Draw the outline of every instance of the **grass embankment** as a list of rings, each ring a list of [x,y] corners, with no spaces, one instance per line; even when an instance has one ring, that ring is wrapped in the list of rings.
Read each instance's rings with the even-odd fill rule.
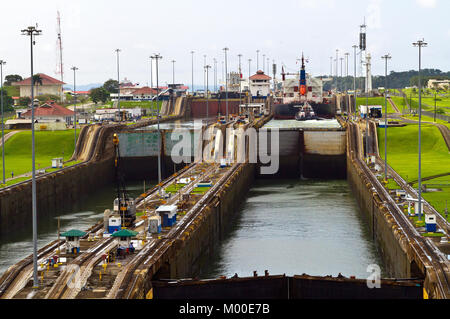
[[[423,180],[422,184],[426,185],[428,189],[434,189],[434,190],[438,189],[443,191],[433,191],[422,193],[424,199],[428,201],[437,211],[444,215],[447,200],[447,207],[450,212],[450,176],[445,176],[430,180],[424,181]],[[418,183],[414,184],[414,188],[418,188]],[[449,222],[450,221],[450,217],[448,217]]]
[[[371,105],[377,105],[382,106],[382,111],[384,115],[385,109],[385,98],[383,97],[369,97],[368,99],[368,104]],[[366,105],[367,101],[366,97],[357,97],[356,100],[356,104],[358,111],[360,105]],[[390,104],[391,103],[387,102],[387,112],[390,113],[396,113],[396,112]]]
[[[447,115],[450,115],[450,93],[445,93],[439,92],[436,96],[436,109],[439,110]],[[427,93],[422,94],[422,109],[429,111],[434,112],[435,96],[431,90],[430,94],[425,94]],[[406,89],[402,91],[407,95],[408,103],[411,103],[411,108],[417,110],[419,105],[419,100],[418,91],[414,92],[410,89]]]
[[[434,118],[429,116],[422,115],[422,122],[429,122],[433,123],[442,124],[446,126],[450,129],[450,123],[446,121],[436,118],[436,120],[434,123]],[[404,118],[416,121],[418,122],[419,121],[419,117],[416,113],[416,115],[407,115],[401,116]]]
[[[54,132],[41,131],[35,132],[35,147],[36,153],[35,157],[36,169],[44,168],[50,166],[52,158],[59,157],[63,157],[65,161],[72,156],[74,149],[74,134],[73,130],[67,130],[65,131],[52,131]],[[10,179],[12,171],[15,177],[32,171],[31,154],[31,131],[23,131],[12,136],[9,140],[5,142],[5,161],[6,177]],[[3,174],[1,157],[0,159],[0,177]],[[77,130],[77,135],[79,134],[79,130]]]
[[[400,175],[407,181],[418,181],[418,125],[414,124],[410,124],[405,127],[392,127],[388,129],[388,164]],[[443,138],[437,127],[430,124],[424,124],[422,127],[422,178],[434,176],[441,174],[450,173],[450,154]],[[450,199],[450,187],[435,187],[443,190],[440,192],[434,192],[424,193],[423,197],[443,215],[445,204],[445,199]],[[381,158],[384,158],[384,129],[378,129],[379,150]],[[434,184],[435,180],[423,182],[425,184]],[[444,176],[443,180],[446,180]]]
[[[157,105],[156,101],[144,101],[140,102],[136,101],[120,101],[120,107],[123,108],[143,108],[148,109],[157,110]],[[107,102],[103,108],[113,108],[114,104],[114,102],[110,101],[111,102]],[[163,101],[160,100],[158,104],[161,108]]]

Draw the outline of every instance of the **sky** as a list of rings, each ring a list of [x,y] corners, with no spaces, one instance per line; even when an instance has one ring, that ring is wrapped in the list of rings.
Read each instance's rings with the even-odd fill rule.
[[[30,73],[30,40],[19,31],[37,23],[43,34],[38,36],[34,48],[34,73],[44,73],[57,78],[56,70],[59,62],[57,52],[57,11],[60,11],[63,49],[64,81],[70,86],[73,82],[72,66],[78,67],[76,85],[104,82],[110,78],[117,79],[117,57],[115,49],[120,48],[120,79],[126,78],[142,86],[150,83],[150,56],[158,52],[163,58],[159,62],[159,84],[164,85],[173,81],[173,65],[175,69],[175,82],[190,86],[192,81],[191,51],[194,51],[194,82],[195,86],[203,84],[204,54],[211,67],[209,84],[213,85],[214,57],[217,61],[217,77],[219,82],[223,77],[222,63],[225,57],[223,48],[227,47],[227,70],[238,71],[238,54],[242,54],[241,66],[244,77],[248,76],[250,59],[250,71],[255,74],[257,61],[256,50],[260,50],[258,69],[262,69],[263,54],[277,65],[278,78],[283,63],[287,72],[297,71],[300,65],[295,62],[304,53],[308,60],[307,71],[313,75],[330,75],[330,57],[335,58],[337,48],[341,58],[345,52],[349,53],[349,74],[353,75],[353,45],[359,43],[359,27],[365,20],[367,25],[367,47],[372,56],[372,75],[384,75],[384,61],[380,57],[388,53],[392,55],[388,68],[397,72],[418,69],[418,49],[411,44],[424,37],[429,46],[423,49],[422,68],[436,68],[450,72],[450,25],[449,21],[450,1],[446,0],[252,0],[184,0],[160,1],[75,0],[71,1],[51,0],[31,1],[3,1],[0,10],[0,59],[7,61],[2,74],[18,74],[27,78]],[[347,69],[344,62],[344,76]]]

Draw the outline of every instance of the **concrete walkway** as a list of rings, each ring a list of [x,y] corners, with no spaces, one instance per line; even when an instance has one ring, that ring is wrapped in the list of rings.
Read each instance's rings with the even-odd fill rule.
[[[5,144],[7,140],[14,135],[20,132],[21,131],[13,131],[11,132],[10,132],[6,134],[5,134],[4,138],[5,142]],[[2,138],[0,138],[0,148],[2,145]]]

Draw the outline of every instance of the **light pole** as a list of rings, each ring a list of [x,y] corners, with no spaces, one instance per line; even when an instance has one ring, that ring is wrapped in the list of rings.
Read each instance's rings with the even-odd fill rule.
[[[74,76],[74,89],[73,93],[74,97],[74,151],[76,147],[77,136],[76,133],[76,119],[77,121],[76,114],[76,104],[77,100],[76,91],[76,76],[75,74],[78,69],[78,68],[74,66],[70,69],[73,70]]]
[[[150,55],[150,77],[151,75],[150,81],[151,89],[153,89],[153,60]],[[152,90],[151,91],[152,93]]]
[[[160,116],[159,97],[159,93],[158,64],[158,60],[163,58],[160,54],[154,54],[151,58],[156,60],[156,80],[157,88],[156,86],[157,94],[156,98],[157,106],[157,118],[158,150],[158,192],[160,196],[161,194],[161,146],[160,125]]]
[[[338,54],[339,50],[337,48],[336,51],[336,95],[338,91],[338,60],[339,60],[338,58]]]
[[[3,184],[6,184],[5,171],[5,150],[4,131],[4,121],[3,102],[3,72],[2,74],[3,67],[6,63],[6,61],[2,60],[0,60],[0,75],[1,95],[1,106],[2,126],[2,155],[3,175]]]
[[[422,195],[422,191],[421,187],[422,183],[421,172],[421,113],[422,115],[421,106],[421,55],[422,47],[426,47],[427,43],[423,39],[418,41],[414,43],[413,42],[413,46],[419,48],[419,80],[418,78],[419,84],[419,121],[418,146],[419,150],[418,151],[418,202],[419,218],[418,216],[419,222],[421,219],[421,214],[422,204],[421,199]]]
[[[207,58],[206,54],[202,56],[204,57],[204,63],[203,67],[204,71],[206,69],[204,68],[206,65],[206,56]],[[206,85],[206,76],[205,71],[203,75],[204,75],[204,88]]]
[[[209,69],[212,67],[209,65],[205,65],[206,79],[206,91],[205,89],[206,96],[206,116],[208,122],[209,116],[209,96],[208,91],[209,73]]]
[[[356,50],[358,47],[358,45],[354,45],[352,46],[354,49],[354,77],[353,81],[354,95],[354,115],[356,118],[356,111],[357,113],[356,106],[356,99],[357,95],[356,90],[356,78],[357,74],[356,61]]]
[[[347,94],[347,84],[346,80],[347,82],[348,72],[348,58],[350,54],[351,53],[346,52],[345,55],[345,59],[346,63],[345,61],[346,69],[346,76],[344,84],[345,82],[345,90]]]
[[[263,58],[262,63],[263,72],[265,72],[265,54],[263,54]]]
[[[385,156],[385,181],[387,181],[387,155],[387,127],[388,123],[387,118],[387,64],[389,59],[391,59],[391,56],[388,54],[385,55],[381,58],[385,60],[385,93],[384,91],[385,99],[385,144],[384,142],[385,150],[384,149]]]
[[[192,71],[192,86],[191,91],[193,95],[194,93],[194,53],[196,52],[192,51],[189,53],[191,53],[191,57],[192,65],[191,63]]]
[[[175,62],[177,61],[173,60],[171,61],[173,65],[173,82],[172,80],[173,84],[174,86],[175,84],[175,71],[174,70],[175,66]]]
[[[241,60],[242,54],[238,54],[239,62],[239,98],[240,104],[242,103],[241,98],[241,82],[242,78],[241,67]]]
[[[366,157],[368,156],[369,148],[368,150],[369,130],[369,126],[368,121],[369,115],[368,96],[369,94],[368,87],[366,87]],[[366,68],[366,83],[368,83],[368,79],[369,73],[368,71],[370,67],[370,63],[366,58],[366,64],[365,62]]]
[[[34,96],[33,61],[33,45],[35,45],[34,36],[40,35],[42,31],[37,29],[33,26],[29,26],[28,28],[21,30],[22,35],[30,36],[31,66],[31,108],[32,118],[31,122],[32,134],[32,208],[33,247],[33,288],[38,288],[39,286],[37,272],[37,217],[36,194],[36,189],[35,166],[35,150],[34,117]]]
[[[228,122],[229,111],[228,113],[228,81],[227,64],[227,51],[230,49],[226,47],[222,50],[224,50],[225,56],[225,91],[226,109],[226,118]]]
[[[249,65],[248,73],[249,71],[248,78],[248,99],[250,102],[251,96],[250,84],[251,70],[251,63],[252,59],[248,59]]]
[[[120,85],[119,68],[119,52],[121,51],[120,49],[116,49],[115,51],[117,55],[117,72],[118,90],[118,106],[119,120],[119,124],[121,121],[122,117],[120,111]]]
[[[330,57],[330,75],[331,79],[333,76],[332,69],[333,57]]]
[[[259,68],[259,54],[260,50],[256,50],[257,56],[257,72]]]
[[[217,62],[216,58],[213,58],[214,66],[214,92],[218,93],[217,92]]]

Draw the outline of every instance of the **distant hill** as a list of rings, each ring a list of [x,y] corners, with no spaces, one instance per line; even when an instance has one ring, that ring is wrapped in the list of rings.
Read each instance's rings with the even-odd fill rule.
[[[414,86],[418,84],[418,71],[414,70],[409,70],[411,71],[399,72],[391,71],[387,78],[388,82],[388,86],[391,88],[403,88],[411,86]],[[450,72],[443,72],[438,69],[425,69],[421,71],[422,82],[422,86],[426,86],[429,79],[450,79]],[[353,88],[353,79],[352,75],[347,77],[338,77],[338,86],[339,90],[344,90],[346,86],[346,88]],[[375,75],[372,78],[372,88],[385,87],[385,76]],[[324,90],[329,90],[331,86],[335,87],[335,81],[331,82],[324,83]],[[364,84],[364,78],[357,78],[357,87],[361,87],[361,84]]]
[[[76,90],[79,91],[89,91],[90,89],[99,87],[103,86],[103,83],[90,83],[92,84],[78,85],[77,83],[76,88]],[[63,87],[65,88],[63,89],[67,90],[71,90],[73,89],[73,85],[67,85]]]

